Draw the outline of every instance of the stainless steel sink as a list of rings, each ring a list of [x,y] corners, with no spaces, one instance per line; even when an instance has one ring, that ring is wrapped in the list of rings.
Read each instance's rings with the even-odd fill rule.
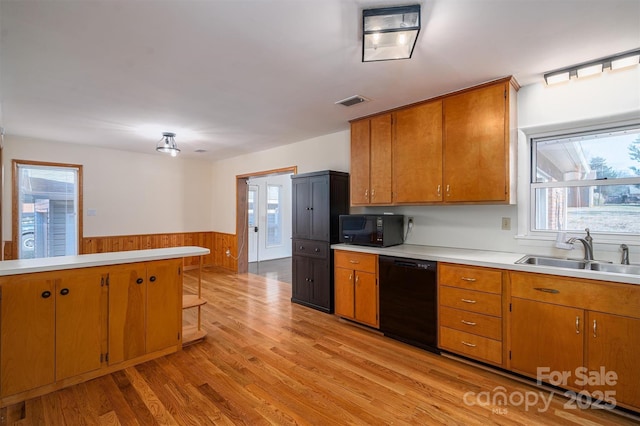
[[[514,263],[521,264],[528,264],[542,266],[548,266],[565,268],[576,269],[587,269],[587,262],[582,260],[572,259],[567,259],[548,257],[529,255],[528,254]]]
[[[605,262],[589,262],[578,259],[566,259],[531,255],[527,255],[515,262],[517,264],[525,264],[563,268],[590,270],[604,272],[610,272],[631,275],[640,275],[640,265],[634,265],[616,264]]]
[[[596,271],[606,272],[610,272],[626,274],[635,275],[640,275],[640,265],[635,265],[615,264],[594,262],[589,264],[589,269]]]

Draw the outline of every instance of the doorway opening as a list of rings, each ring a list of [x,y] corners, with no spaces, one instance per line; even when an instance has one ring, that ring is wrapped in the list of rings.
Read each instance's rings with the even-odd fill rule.
[[[286,258],[291,256],[291,181],[290,176],[297,173],[297,166],[277,169],[236,176],[236,233],[238,252],[238,273],[245,273],[249,271],[249,262],[259,262],[269,260]]]

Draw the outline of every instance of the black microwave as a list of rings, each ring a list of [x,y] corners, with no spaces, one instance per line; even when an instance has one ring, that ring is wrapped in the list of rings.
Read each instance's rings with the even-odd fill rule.
[[[378,215],[356,214],[354,215],[340,215],[339,220],[340,242],[350,244],[369,246],[385,247],[402,244],[403,243],[404,215]]]

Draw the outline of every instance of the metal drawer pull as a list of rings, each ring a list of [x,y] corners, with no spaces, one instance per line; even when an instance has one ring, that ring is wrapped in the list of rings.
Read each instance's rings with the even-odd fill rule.
[[[462,344],[466,346],[472,347],[476,347],[476,345],[474,344],[463,341],[461,341]]]
[[[349,262],[352,264],[359,264],[360,262],[356,260],[350,260]]]
[[[478,324],[475,322],[471,322],[463,320],[461,320],[462,323],[467,325],[474,326]]]
[[[467,303],[474,304],[477,302],[474,300],[466,299],[462,298],[464,299],[461,299],[461,301]]]
[[[579,334],[580,332],[580,328],[579,330],[580,324],[580,317],[578,316],[576,316],[576,320],[575,324],[576,328],[576,334]]]
[[[475,282],[476,280],[475,278],[461,277],[461,280],[469,282]]]
[[[595,319],[593,321],[593,337],[596,338],[597,336],[597,323]]]
[[[534,290],[540,291],[542,292],[554,294],[558,294],[560,291],[555,289],[547,288],[534,288]]]

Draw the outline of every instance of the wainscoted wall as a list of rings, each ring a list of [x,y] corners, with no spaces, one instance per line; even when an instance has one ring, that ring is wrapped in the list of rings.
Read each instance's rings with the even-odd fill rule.
[[[204,266],[217,266],[237,272],[237,261],[233,256],[237,256],[237,241],[235,235],[208,231],[201,232],[133,235],[87,237],[83,238],[81,246],[81,254],[87,254],[172,247],[189,246],[198,246],[208,248],[211,253],[204,257]],[[198,266],[198,257],[184,258],[185,268]],[[5,240],[5,260],[10,260],[12,242]],[[232,256],[226,255],[228,249]]]

